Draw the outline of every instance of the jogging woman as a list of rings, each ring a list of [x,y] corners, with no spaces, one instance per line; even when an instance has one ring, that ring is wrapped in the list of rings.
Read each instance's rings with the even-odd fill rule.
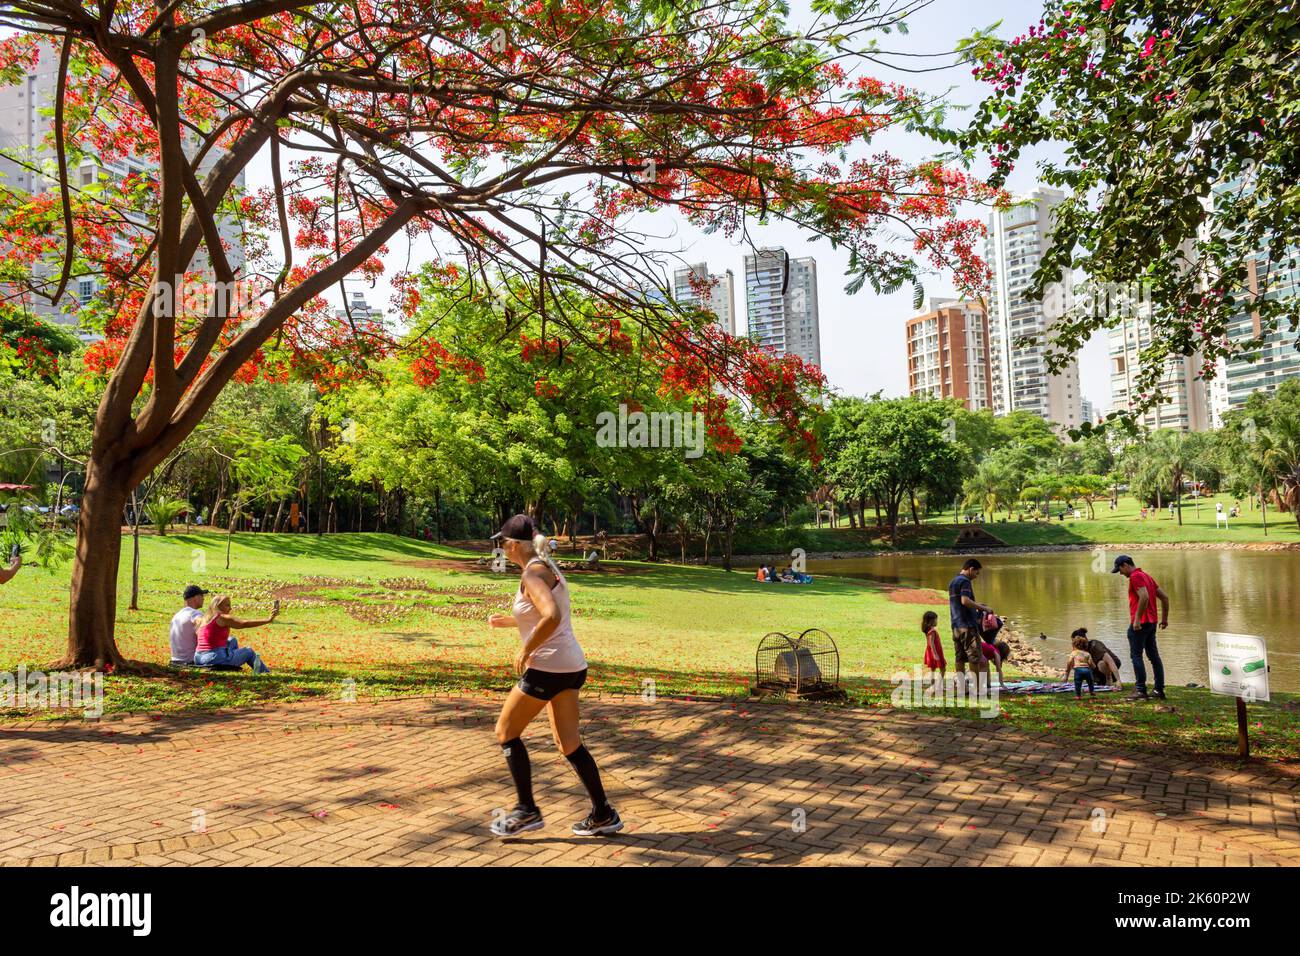
[[[579,732],[579,689],[586,680],[587,663],[571,626],[569,585],[550,556],[545,536],[539,533],[531,517],[515,514],[494,537],[510,562],[522,568],[520,587],[513,601],[512,615],[492,614],[488,622],[491,627],[518,627],[522,645],[515,658],[515,669],[521,676],[506,701],[496,725],[496,737],[503,751],[518,794],[515,810],[491,824],[492,833],[505,838],[543,827],[543,818],[533,799],[530,760],[520,735],[543,708],[547,708],[556,745],[575,770],[593,803],[589,816],[572,827],[575,834],[585,836],[621,831],[623,823],[607,800],[596,763],[582,743]]]

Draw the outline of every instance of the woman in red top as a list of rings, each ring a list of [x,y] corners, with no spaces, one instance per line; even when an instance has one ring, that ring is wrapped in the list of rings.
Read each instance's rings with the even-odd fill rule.
[[[239,646],[237,640],[229,635],[231,630],[262,626],[272,623],[279,614],[279,603],[277,599],[269,618],[257,620],[245,620],[234,617],[229,595],[220,595],[213,600],[198,626],[194,663],[199,666],[217,666],[239,668],[248,663],[256,674],[269,673],[269,669],[253,649]]]

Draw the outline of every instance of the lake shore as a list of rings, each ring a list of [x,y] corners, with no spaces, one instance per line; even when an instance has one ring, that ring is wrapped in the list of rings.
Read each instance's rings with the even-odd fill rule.
[[[1168,542],[1094,543],[1038,545],[1021,545],[978,549],[970,548],[884,549],[819,551],[806,553],[806,560],[837,560],[881,557],[952,556],[979,554],[1015,554],[1069,552],[1091,552],[1101,549],[1118,553],[1128,551],[1225,550],[1300,552],[1300,543],[1286,542]],[[789,564],[792,555],[785,553],[733,555],[733,566],[754,567],[761,563]],[[709,566],[721,566],[721,559],[709,558]]]
[[[1058,677],[1063,668],[1052,668],[1045,661],[1037,642],[1032,642],[1008,620],[1000,634],[1012,648],[1012,654],[1004,669],[1012,668],[1029,677],[1044,678]]]

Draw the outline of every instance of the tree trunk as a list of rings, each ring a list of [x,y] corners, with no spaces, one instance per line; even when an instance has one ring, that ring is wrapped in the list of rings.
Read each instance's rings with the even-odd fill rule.
[[[140,507],[136,491],[131,492],[132,516],[133,558],[132,569],[132,585],[129,606],[129,610],[138,610],[139,545]]]
[[[116,613],[117,584],[120,559],[122,517],[128,496],[125,479],[92,457],[87,467],[77,531],[76,552],[70,591],[69,634],[66,655],[58,667],[91,667],[101,669],[108,665],[117,666],[125,662],[116,646],[113,635]]]
[[[323,451],[326,438],[326,426],[323,416],[320,423],[320,437],[317,455],[317,535],[323,534],[325,526],[324,515]],[[331,496],[331,506],[330,513],[332,519],[333,513],[334,500]]]

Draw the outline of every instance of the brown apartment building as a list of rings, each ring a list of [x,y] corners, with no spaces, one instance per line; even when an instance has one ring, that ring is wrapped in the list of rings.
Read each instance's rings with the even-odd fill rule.
[[[909,320],[906,325],[909,395],[960,399],[972,412],[993,407],[992,377],[990,365],[988,320],[985,311],[977,301],[931,299],[928,311]]]

